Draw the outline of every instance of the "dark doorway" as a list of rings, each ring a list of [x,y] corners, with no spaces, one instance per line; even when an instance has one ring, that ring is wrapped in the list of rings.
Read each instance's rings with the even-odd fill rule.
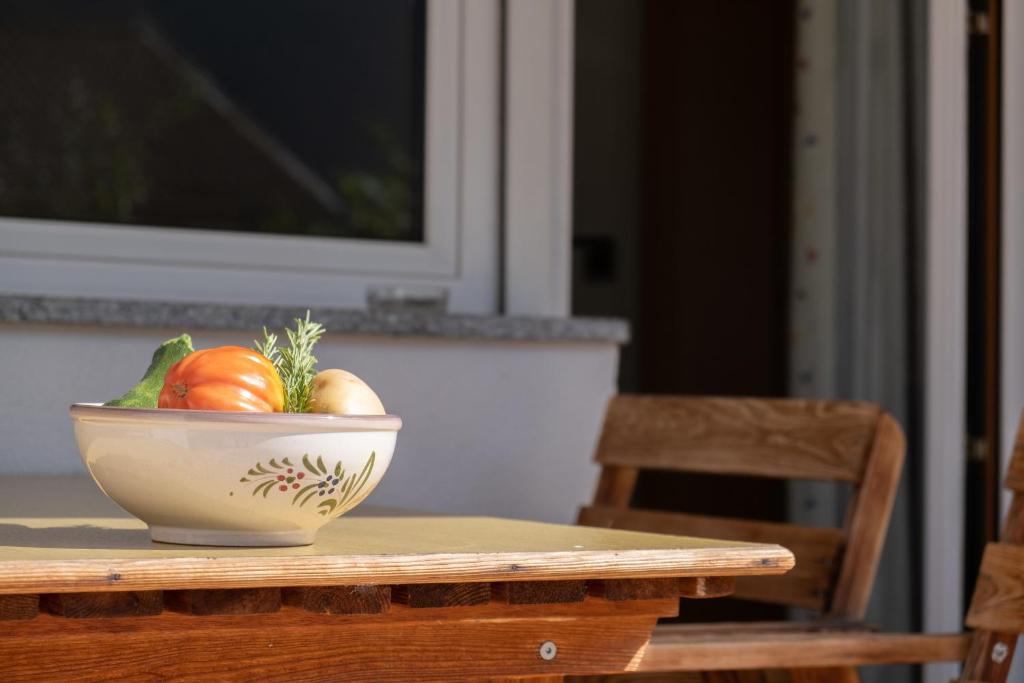
[[[574,270],[573,277],[574,315],[615,315],[631,319],[635,339],[624,351],[619,388],[624,392],[780,396],[786,394],[787,304],[793,68],[794,3],[747,0],[698,4],[668,0],[588,0],[577,3],[577,48]],[[682,509],[693,512],[784,519],[787,497],[782,482],[758,479],[707,482],[705,477],[661,473],[639,483],[635,503],[644,507]],[[751,607],[727,611],[718,603],[709,611],[687,604],[691,618],[771,618],[779,616],[775,608]]]
[[[968,454],[965,483],[965,514],[964,595],[969,597],[972,593],[985,544],[998,539],[1000,512],[999,419],[1000,373],[999,362],[1000,260],[1001,72],[1001,0],[970,0],[971,17],[968,44],[968,259],[967,404]]]

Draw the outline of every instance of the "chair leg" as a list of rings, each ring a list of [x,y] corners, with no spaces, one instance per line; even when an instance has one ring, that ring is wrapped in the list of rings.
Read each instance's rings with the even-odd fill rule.
[[[859,671],[853,667],[837,667],[835,668],[816,668],[794,669],[789,672],[793,683],[860,683]]]

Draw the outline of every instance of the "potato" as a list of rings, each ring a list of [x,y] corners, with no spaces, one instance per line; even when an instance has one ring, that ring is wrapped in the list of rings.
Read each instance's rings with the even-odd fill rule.
[[[314,377],[310,405],[310,412],[349,415],[382,415],[386,412],[381,401],[375,393],[365,382],[355,375],[342,369],[327,369],[320,372]]]

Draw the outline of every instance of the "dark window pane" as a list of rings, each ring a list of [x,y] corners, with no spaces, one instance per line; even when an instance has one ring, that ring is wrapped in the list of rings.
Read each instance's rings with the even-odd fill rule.
[[[307,234],[422,241],[425,30],[425,0],[99,0],[7,0],[0,5],[0,215],[276,233]]]

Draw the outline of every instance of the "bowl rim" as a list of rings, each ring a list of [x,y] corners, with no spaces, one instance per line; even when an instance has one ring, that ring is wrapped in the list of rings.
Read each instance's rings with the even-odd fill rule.
[[[68,408],[72,420],[87,419],[122,422],[190,423],[194,426],[210,423],[225,423],[245,425],[267,425],[291,428],[302,427],[328,431],[399,431],[402,427],[402,419],[396,415],[350,415],[303,413],[264,413],[260,412],[138,408],[115,406],[106,406],[99,403],[82,402],[73,404]]]

